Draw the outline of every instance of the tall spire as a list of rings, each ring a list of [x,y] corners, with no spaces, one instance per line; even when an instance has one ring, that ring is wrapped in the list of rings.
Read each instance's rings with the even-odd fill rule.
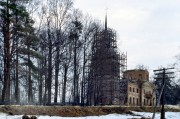
[[[105,31],[107,31],[107,8],[106,8],[105,21]]]

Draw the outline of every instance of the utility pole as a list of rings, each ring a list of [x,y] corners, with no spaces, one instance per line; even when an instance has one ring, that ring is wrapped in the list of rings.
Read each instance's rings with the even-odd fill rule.
[[[171,77],[168,75],[175,73],[173,72],[167,71],[175,68],[161,68],[163,69],[153,70],[154,71],[156,76],[155,79],[161,79],[162,81],[162,87],[160,97],[159,99],[161,99],[160,102],[161,100],[161,118],[159,119],[165,119],[164,103],[165,93],[165,84],[166,86],[165,81],[167,79],[173,78],[175,77]],[[155,115],[155,109],[154,112],[152,119],[154,119]],[[157,104],[159,104],[159,100],[158,100]]]

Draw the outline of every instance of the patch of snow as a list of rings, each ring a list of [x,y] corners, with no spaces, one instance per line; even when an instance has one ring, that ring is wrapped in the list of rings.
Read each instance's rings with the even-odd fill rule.
[[[138,116],[134,116],[128,115],[122,114],[124,115],[116,114],[108,114],[110,115],[95,116],[80,117],[67,117],[53,116],[38,116],[37,115],[38,119],[124,119],[135,118],[139,118],[139,119],[142,117]],[[0,113],[0,119],[21,119],[22,117],[22,115],[16,115],[12,116],[2,113]]]
[[[165,118],[168,119],[180,119],[180,112],[165,112]],[[134,114],[140,115],[144,117],[151,118],[152,118],[153,113],[145,112],[137,112],[133,111]],[[155,119],[160,119],[160,113],[156,113],[155,115]]]
[[[113,114],[109,114],[109,115],[95,116],[80,117],[65,117],[51,116],[53,117],[45,116],[39,116],[38,119],[122,119],[137,118],[142,118],[139,116],[135,116],[127,115]]]
[[[141,115],[139,116],[134,116],[126,114],[113,114],[98,116],[94,116],[78,117],[68,117],[52,116],[40,116],[42,115],[37,116],[38,118],[39,119],[127,119],[136,118],[141,119],[141,117],[151,118],[152,117],[152,113],[144,112],[136,112],[134,111],[132,112],[138,115]],[[166,115],[166,119],[180,119],[180,112],[166,112],[165,115]],[[0,119],[21,119],[22,115],[17,115],[11,116],[4,113],[0,113]],[[160,113],[157,113],[155,117],[155,119],[159,119],[160,117]]]

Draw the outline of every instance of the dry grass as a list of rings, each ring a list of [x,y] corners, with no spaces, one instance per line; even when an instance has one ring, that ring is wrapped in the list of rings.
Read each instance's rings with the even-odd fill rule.
[[[61,116],[65,117],[67,116],[71,117],[80,116],[101,115],[109,114],[114,113],[131,113],[127,108],[119,107],[99,107],[101,106],[93,107],[89,107],[71,106],[0,106],[0,112],[6,113],[12,115],[40,115]]]
[[[95,106],[84,107],[76,106],[25,106],[27,105],[21,106],[16,106],[10,105],[12,106],[0,106],[0,112],[2,112],[6,113],[10,115],[42,115],[57,116],[70,117],[91,116],[95,115],[94,116],[110,114],[114,113],[121,114],[125,113],[128,114],[134,114],[129,110],[137,111],[141,111],[152,112],[152,107],[129,107],[123,106],[125,107],[113,106]],[[157,111],[158,111],[161,109],[159,108]],[[174,108],[173,111],[175,111]]]

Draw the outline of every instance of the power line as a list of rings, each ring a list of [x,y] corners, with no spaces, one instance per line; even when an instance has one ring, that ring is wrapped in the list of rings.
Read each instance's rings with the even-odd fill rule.
[[[153,70],[156,76],[156,77],[153,78],[158,79],[162,79],[162,86],[160,94],[160,96],[157,103],[156,104],[154,108],[154,110],[153,114],[152,119],[154,119],[156,111],[156,108],[160,101],[161,101],[161,118],[159,119],[165,119],[164,103],[165,93],[165,92],[164,88],[166,84],[165,85],[165,81],[166,79],[175,78],[173,77],[168,76],[171,74],[174,74],[174,72],[167,71],[175,68],[161,68],[163,69]]]

